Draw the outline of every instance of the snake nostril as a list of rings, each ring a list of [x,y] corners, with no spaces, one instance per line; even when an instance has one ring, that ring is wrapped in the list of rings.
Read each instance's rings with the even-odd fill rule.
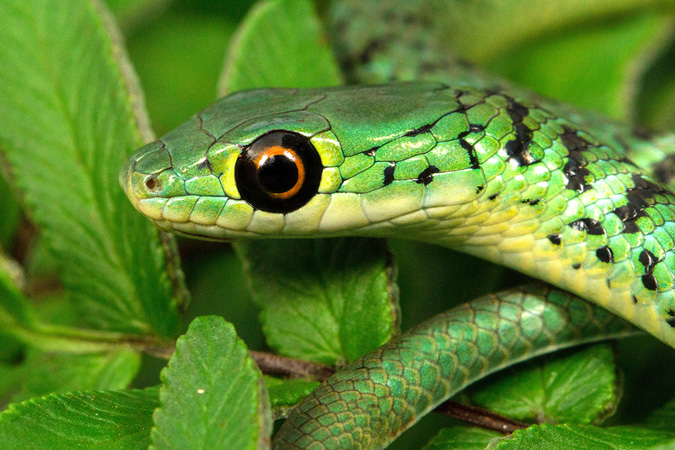
[[[160,181],[154,176],[150,176],[146,178],[145,183],[146,188],[151,192],[157,192],[161,190],[162,186]]]

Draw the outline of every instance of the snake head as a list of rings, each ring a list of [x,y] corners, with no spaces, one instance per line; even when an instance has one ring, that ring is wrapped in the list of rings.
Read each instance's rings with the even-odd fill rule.
[[[417,224],[428,228],[429,218],[451,215],[453,210],[474,200],[486,183],[473,149],[468,150],[471,128],[460,97],[467,94],[436,83],[418,83],[380,86],[313,89],[262,89],[242,92],[227,96],[158,140],[141,148],[127,161],[120,174],[120,183],[134,206],[163,229],[206,239],[269,237],[335,236],[356,233],[377,236],[390,236],[393,228],[402,228],[414,236]]]

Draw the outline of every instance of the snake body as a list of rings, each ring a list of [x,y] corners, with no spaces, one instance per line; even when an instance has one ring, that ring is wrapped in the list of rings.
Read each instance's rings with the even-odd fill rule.
[[[471,382],[501,367],[562,347],[630,333],[634,324],[675,348],[675,197],[666,185],[674,176],[667,154],[675,148],[675,137],[646,137],[587,112],[581,112],[495,80],[441,64],[434,65],[429,53],[419,54],[418,33],[409,33],[411,52],[396,50],[401,68],[419,67],[400,77],[387,74],[384,78],[412,78],[434,80],[369,86],[310,89],[261,89],[236,93],[222,99],[160,139],[138,150],[121,170],[120,181],[133,205],[161,228],[184,235],[208,239],[307,238],[351,235],[408,238],[444,245],[508,266],[587,300],[551,288],[528,287],[483,298],[439,316],[337,372],[294,410],[274,440],[276,448],[352,449],[381,448],[436,405]],[[341,42],[346,56],[354,45],[368,45],[348,7],[341,36],[357,36],[354,41]],[[366,63],[354,80],[382,81]],[[378,2],[353,2],[352,7],[383,9]],[[410,13],[403,4],[402,22],[410,27]],[[397,66],[381,64],[381,55],[374,56],[373,68]],[[442,49],[427,42],[434,54]]]
[[[609,133],[585,127],[575,114],[564,117],[552,112],[560,107],[542,100],[538,103],[510,92],[481,90],[462,85],[420,82],[373,86],[314,89],[263,89],[231,94],[159,140],[140,149],[121,171],[121,182],[135,207],[165,230],[210,239],[234,239],[355,235],[408,238],[443,244],[521,271],[598,304],[673,346],[675,243],[675,196],[627,157],[629,147],[618,140],[600,139]],[[290,417],[276,442],[289,448],[380,448],[424,412],[481,375],[505,365],[562,346],[593,339],[597,330],[571,325],[558,336],[548,321],[549,296],[540,293],[527,298],[540,299],[539,307],[510,311],[494,305],[469,308],[434,321],[409,339],[371,355],[337,374]],[[400,377],[380,378],[370,369],[375,360],[388,373],[392,365],[407,368]],[[363,414],[342,421],[346,399],[357,392],[354,402]],[[473,313],[496,307],[493,316]],[[530,327],[535,339],[521,340]],[[537,327],[522,317],[533,314]],[[463,333],[466,341],[458,341],[454,333]],[[393,389],[378,389],[378,383]]]
[[[130,158],[121,178],[134,205],[164,229],[191,236],[222,239],[355,235],[410,238],[445,245],[515,269],[599,304],[671,345],[675,345],[675,331],[671,325],[675,311],[675,196],[626,157],[626,149],[601,141],[589,130],[572,120],[554,115],[546,108],[501,92],[487,92],[465,87],[455,88],[439,83],[406,83],[376,86],[297,90],[289,89],[256,90],[230,95]],[[316,167],[302,162],[303,182],[316,183],[299,207],[297,196],[274,192],[264,199],[243,199],[236,164],[256,142],[286,134],[314,147],[320,161]],[[284,159],[269,167],[280,169],[280,187],[284,188]]]
[[[310,397],[299,405],[275,437],[275,448],[284,449],[318,448],[325,449],[360,449],[383,448],[393,439],[440,403],[477,379],[516,362],[568,346],[631,334],[635,328],[604,310],[569,294],[539,286],[529,286],[522,289],[486,296],[439,315],[409,331],[399,340],[389,343],[339,371],[314,391]]]

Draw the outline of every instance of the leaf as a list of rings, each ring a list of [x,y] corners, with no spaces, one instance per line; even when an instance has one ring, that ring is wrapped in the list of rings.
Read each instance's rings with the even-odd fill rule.
[[[675,433],[675,400],[672,400],[660,408],[652,412],[643,424],[645,426],[651,429]]]
[[[577,27],[588,30],[590,24],[599,23],[606,19],[635,16],[650,11],[673,11],[672,0],[645,0],[638,2],[630,0],[586,0],[582,2],[570,2],[566,0],[550,0],[543,6],[539,0],[514,0],[507,2],[499,0],[464,1],[460,0],[440,0],[433,2],[437,12],[435,24],[453,49],[461,56],[475,62],[484,63],[527,42],[531,42],[562,32],[571,27]]]
[[[23,193],[32,218],[40,227],[58,263],[63,285],[70,291],[74,303],[89,323],[97,327],[140,333],[173,334],[178,328],[177,314],[165,268],[165,258],[154,227],[131,207],[118,183],[118,172],[127,154],[143,143],[142,134],[148,137],[150,131],[142,126],[143,118],[134,85],[125,85],[129,69],[117,41],[108,34],[105,14],[96,2],[85,0],[8,0],[0,2],[0,15],[3,19],[0,35],[0,114],[4,119],[0,131],[0,146],[10,162],[16,185]]]
[[[189,309],[186,313],[186,320],[191,320],[200,315],[218,315],[223,317],[235,327],[237,334],[246,344],[249,349],[265,350],[264,338],[259,321],[254,319],[258,313],[246,283],[241,262],[229,244],[209,243],[210,249],[207,255],[200,251],[198,256],[192,259],[186,260],[185,273],[189,288],[193,298]]]
[[[98,390],[117,390],[127,388],[137,373],[140,367],[141,359],[139,354],[130,350],[121,350],[114,352],[99,354],[74,355],[70,354],[52,354],[32,351],[24,363],[26,368],[21,389],[14,401],[19,401],[41,396],[52,393],[63,393],[71,391]]]
[[[324,36],[320,22],[313,9],[312,3],[307,0],[265,0],[254,6],[241,24],[230,46],[218,92],[223,94],[239,90],[263,87],[311,87],[341,85],[342,81],[339,68]]]
[[[485,448],[492,439],[503,437],[500,433],[475,427],[454,427],[452,428],[446,428],[442,430],[424,446],[422,450],[481,450]]]
[[[559,423],[564,422],[587,423],[599,423],[614,411],[620,397],[613,349],[610,344],[600,344],[558,356],[541,358],[487,380],[472,387],[468,395],[472,402],[481,407],[518,420]]]
[[[0,172],[0,203],[2,206],[2,214],[0,214],[0,249],[9,250],[14,238],[21,216],[21,212],[17,201],[5,176]]]
[[[675,444],[675,434],[662,432],[636,427],[619,427],[601,428],[589,425],[572,425],[568,424],[558,425],[543,424],[531,426],[524,430],[517,430],[509,437],[489,447],[492,450],[516,450],[527,449],[550,450],[584,450],[588,449],[617,450],[641,450],[672,449]]]
[[[191,324],[186,334],[178,339],[175,352],[161,376],[163,385],[160,391],[160,406],[154,415],[155,425],[152,432],[153,449],[251,449],[268,448],[272,425],[269,402],[259,369],[250,356],[244,343],[238,339],[233,326],[217,316],[197,317]]]
[[[660,47],[669,42],[673,21],[670,16],[641,14],[623,19],[590,24],[579,22],[576,27],[541,37],[505,51],[488,61],[487,68],[540,93],[596,111],[617,119],[627,120],[633,117],[639,80]]]
[[[130,449],[144,450],[148,447],[153,411],[158,404],[156,389],[103,392],[96,391],[55,394],[13,405],[0,415],[0,440],[3,444],[3,449],[10,450],[38,449],[63,450],[113,449],[117,450]]]
[[[675,131],[675,76],[675,43],[671,42],[671,46],[661,55],[657,61],[647,72],[644,77],[644,82],[637,103],[637,108],[640,113],[639,117],[641,125],[655,129]]]
[[[225,14],[218,15],[211,12],[200,12],[182,9],[166,11],[160,19],[132,34],[128,40],[129,55],[135,66],[144,89],[149,113],[156,132],[161,135],[167,132],[213,102],[222,66],[222,60],[231,37],[235,30],[235,24],[230,16]]]
[[[398,332],[397,288],[395,284],[395,270],[383,241],[371,239],[343,238],[339,239],[258,242],[236,247],[245,263],[245,270],[256,302],[261,310],[263,329],[269,345],[284,355],[329,364],[335,364],[353,360],[385,343]]]
[[[30,327],[35,323],[35,318],[31,307],[27,300],[22,296],[11,275],[10,272],[14,263],[0,255],[0,326],[6,328],[20,325]]]
[[[171,4],[172,0],[104,0],[110,10],[115,16],[120,26],[126,33],[130,30],[132,30],[147,21],[148,17],[165,9]]]
[[[397,266],[397,282],[400,288],[400,299],[402,314],[402,328],[407,329],[422,322],[432,316],[443,312],[458,304],[472,300],[488,292],[495,292],[524,282],[526,278],[519,274],[481,259],[452,250],[441,246],[406,240],[391,240],[390,244]],[[476,277],[480,273],[480,282],[465,282]]]

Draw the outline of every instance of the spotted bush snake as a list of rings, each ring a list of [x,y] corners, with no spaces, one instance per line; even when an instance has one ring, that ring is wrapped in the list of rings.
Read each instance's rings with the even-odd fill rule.
[[[121,183],[134,206],[163,229],[183,235],[217,240],[354,236],[407,238],[444,245],[511,268],[557,287],[529,286],[479,299],[428,321],[397,340],[337,372],[294,411],[275,439],[276,448],[381,448],[428,411],[472,381],[502,367],[558,348],[632,333],[634,324],[671,346],[675,344],[675,196],[671,193],[673,173],[667,154],[675,147],[672,135],[650,136],[501,83],[462,77],[433,77],[426,81],[309,89],[262,89],[232,93],[132,156],[120,173]]]

